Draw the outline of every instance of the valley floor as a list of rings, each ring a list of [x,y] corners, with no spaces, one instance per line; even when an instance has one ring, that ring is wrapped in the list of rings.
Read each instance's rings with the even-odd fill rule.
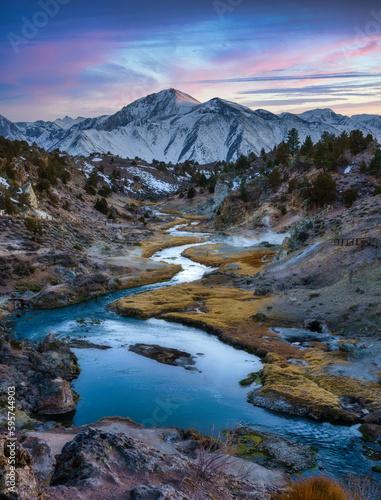
[[[193,246],[182,253],[188,258],[216,269],[197,281],[163,288],[126,297],[110,305],[118,314],[146,319],[153,317],[195,326],[218,336],[222,341],[257,354],[264,363],[261,372],[249,375],[244,384],[253,386],[248,399],[252,404],[273,410],[324,421],[349,424],[361,423],[364,437],[381,444],[380,337],[381,327],[379,299],[381,290],[380,259],[379,249],[371,247],[339,247],[334,245],[330,233],[312,230],[313,238],[305,245],[299,243],[297,230],[280,245],[264,243],[255,247],[241,249],[224,243]],[[193,236],[191,231],[210,231],[210,226],[200,219],[179,213],[168,216],[156,215],[150,219],[149,229],[142,225],[136,227],[120,224],[104,224],[97,229],[68,225],[64,234],[55,224],[47,222],[44,244],[31,242],[19,221],[4,218],[5,229],[0,245],[3,270],[10,274],[2,295],[3,331],[7,330],[6,317],[28,308],[50,308],[61,307],[117,290],[132,288],[169,279],[179,271],[178,266],[149,259],[155,252],[167,247],[206,242],[207,237]],[[120,484],[113,489],[108,485],[121,483],[125,491],[143,487],[136,480],[153,481],[152,491],[175,488],[176,495],[167,498],[208,498],[190,493],[191,484],[183,470],[179,473],[179,461],[187,462],[189,453],[168,442],[192,447],[184,436],[159,440],[156,430],[144,432],[132,424],[117,420],[98,423],[84,429],[29,432],[23,445],[27,452],[20,459],[24,488],[30,498],[38,498],[44,460],[52,464],[54,455],[69,441],[73,453],[81,453],[84,445],[87,460],[80,466],[92,471],[87,482],[74,475],[64,481],[58,478],[46,498],[69,498],[63,483],[70,487],[70,498],[99,498],[82,492],[84,486],[92,491],[106,489],[116,495],[121,495]],[[53,375],[58,352],[59,359],[66,359],[63,349],[52,337],[38,355],[28,344],[15,341],[1,346],[1,366],[9,382],[38,358]],[[75,394],[70,392],[70,382],[75,376],[75,358],[60,374],[62,381],[53,394],[43,393],[51,414],[58,413],[65,397],[75,405]],[[265,498],[270,491],[283,486],[286,478],[279,472],[255,467],[257,498]],[[18,417],[20,428],[37,426],[35,409],[43,403],[25,398],[25,405]],[[110,444],[118,449],[112,472],[106,473],[108,459],[97,473],[92,453],[103,453]],[[374,206],[361,206],[345,220],[343,230],[353,234],[359,212],[380,213],[379,197],[372,202]],[[134,480],[120,476],[127,447],[138,472]],[[69,448],[60,457],[54,475],[65,475],[65,467],[71,466]],[[190,224],[188,236],[172,236],[166,231],[178,223]],[[169,485],[158,480],[157,472],[173,471]],[[145,453],[132,451],[138,446],[138,440],[143,440]],[[248,481],[236,486],[243,491],[251,485]],[[30,455],[35,458],[34,473],[30,466]],[[120,426],[124,426],[123,437],[112,432],[121,432]],[[148,464],[147,455],[156,457]]]

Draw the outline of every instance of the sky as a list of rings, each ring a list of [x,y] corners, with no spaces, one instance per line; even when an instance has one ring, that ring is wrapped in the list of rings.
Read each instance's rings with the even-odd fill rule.
[[[0,0],[0,114],[13,121],[53,120],[66,115],[91,117],[114,113],[137,98],[168,88],[176,88],[203,102],[217,96],[255,109],[262,108],[275,113],[290,112],[297,113],[316,108],[330,108],[341,114],[381,114],[381,3],[377,0],[262,1],[252,0],[198,0],[186,1],[164,0],[19,0],[11,2]]]

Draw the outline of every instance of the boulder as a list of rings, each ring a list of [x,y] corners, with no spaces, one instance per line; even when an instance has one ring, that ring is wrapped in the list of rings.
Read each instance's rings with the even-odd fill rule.
[[[51,481],[52,486],[62,485],[67,486],[94,486],[102,480],[108,481],[118,485],[120,481],[119,475],[128,472],[135,473],[139,471],[146,473],[154,473],[164,474],[172,468],[167,464],[166,457],[162,452],[147,446],[140,440],[126,436],[125,434],[102,431],[89,427],[77,435],[74,439],[63,447],[61,454],[56,457],[56,464]]]
[[[173,487],[169,485],[159,486],[154,486],[150,484],[148,486],[140,485],[136,487],[130,491],[130,496],[131,500],[166,500],[164,499],[173,500],[185,500],[190,497],[185,496],[182,492],[176,491]]]
[[[31,208],[38,209],[38,201],[33,189],[33,188],[30,182],[28,182],[21,187],[22,192],[25,194],[29,195],[29,203]]]

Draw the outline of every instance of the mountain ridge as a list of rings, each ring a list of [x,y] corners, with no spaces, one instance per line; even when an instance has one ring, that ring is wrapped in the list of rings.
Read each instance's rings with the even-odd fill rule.
[[[253,110],[239,104],[216,97],[202,103],[180,90],[171,88],[145,96],[131,103],[112,115],[104,115],[94,118],[79,117],[75,119],[67,117],[53,121],[19,122],[14,123],[0,115],[0,134],[9,139],[26,140],[30,145],[34,142],[48,151],[59,149],[74,155],[88,155],[95,152],[105,153],[109,151],[122,157],[139,157],[147,161],[154,159],[175,163],[179,163],[190,160],[206,163],[219,160],[233,161],[242,154],[248,155],[251,151],[257,154],[264,148],[267,152],[286,138],[289,129],[297,128],[301,141],[309,134],[315,143],[325,130],[338,136],[344,131],[359,129],[365,134],[370,134],[381,142],[381,115],[355,115],[351,117],[339,114],[328,108],[315,109],[298,114],[285,112],[278,115],[262,109]]]

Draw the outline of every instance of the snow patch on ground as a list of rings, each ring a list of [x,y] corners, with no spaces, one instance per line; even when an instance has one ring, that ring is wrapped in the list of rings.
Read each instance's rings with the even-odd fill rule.
[[[147,185],[146,186],[159,192],[171,193],[177,191],[179,185],[175,184],[173,185],[157,178],[150,173],[144,170],[141,170],[135,167],[129,167],[128,172],[133,175],[139,176],[143,184]]]
[[[344,174],[346,174],[350,173],[351,169],[352,169],[353,165],[348,166],[344,171]]]
[[[2,177],[0,177],[0,184],[6,187],[7,188],[9,188],[10,187],[8,182]]]

